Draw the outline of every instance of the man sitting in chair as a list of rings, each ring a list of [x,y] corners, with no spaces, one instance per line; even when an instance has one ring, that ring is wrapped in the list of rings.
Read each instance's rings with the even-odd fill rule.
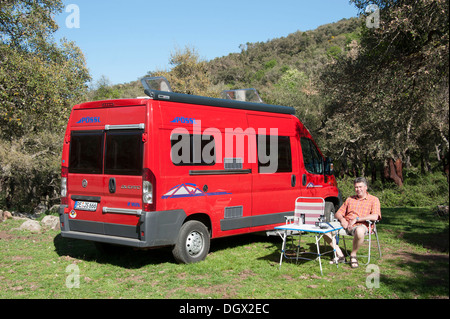
[[[343,228],[341,232],[343,231],[350,235],[354,236],[353,243],[353,248],[350,255],[350,264],[353,269],[359,267],[358,261],[356,257],[357,252],[364,242],[364,237],[369,233],[369,224],[365,221],[374,221],[381,220],[380,202],[378,198],[369,194],[367,191],[368,187],[367,180],[363,177],[357,177],[354,182],[356,196],[350,196],[335,214],[335,218],[337,218],[341,224]],[[345,262],[345,258],[340,248],[335,243],[334,236],[333,238],[328,234],[326,234],[325,239],[336,251],[337,258],[332,262]]]

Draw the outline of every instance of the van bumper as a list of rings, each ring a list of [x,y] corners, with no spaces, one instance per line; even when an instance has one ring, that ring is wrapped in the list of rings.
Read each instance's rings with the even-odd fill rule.
[[[174,245],[181,227],[186,217],[184,210],[155,211],[151,212],[142,212],[138,224],[133,226],[71,219],[64,211],[67,206],[61,205],[59,210],[61,227],[61,236],[65,238],[70,238],[119,245],[141,248],[157,247]]]

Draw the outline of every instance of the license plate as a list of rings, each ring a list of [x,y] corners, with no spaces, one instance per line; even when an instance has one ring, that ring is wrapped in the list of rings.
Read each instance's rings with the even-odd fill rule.
[[[96,211],[97,209],[97,204],[99,203],[93,202],[88,202],[80,201],[76,201],[75,204],[75,210],[92,211]]]

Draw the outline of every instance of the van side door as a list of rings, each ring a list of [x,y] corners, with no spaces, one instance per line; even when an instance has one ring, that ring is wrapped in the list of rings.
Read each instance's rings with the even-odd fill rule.
[[[259,231],[266,230],[275,224],[285,222],[284,216],[289,215],[294,209],[295,200],[299,195],[299,178],[298,149],[294,133],[294,122],[292,118],[276,117],[256,117],[249,116],[250,126],[254,128],[257,133],[262,133],[258,128],[262,127],[266,127],[267,135],[257,134],[258,159],[252,174],[253,179],[252,202],[252,231]],[[277,128],[278,135],[270,134],[270,128]]]

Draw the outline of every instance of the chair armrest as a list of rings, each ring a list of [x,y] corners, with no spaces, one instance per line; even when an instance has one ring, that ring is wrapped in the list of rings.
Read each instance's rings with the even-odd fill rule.
[[[285,223],[288,224],[292,223],[294,220],[294,216],[284,216],[285,218]]]

